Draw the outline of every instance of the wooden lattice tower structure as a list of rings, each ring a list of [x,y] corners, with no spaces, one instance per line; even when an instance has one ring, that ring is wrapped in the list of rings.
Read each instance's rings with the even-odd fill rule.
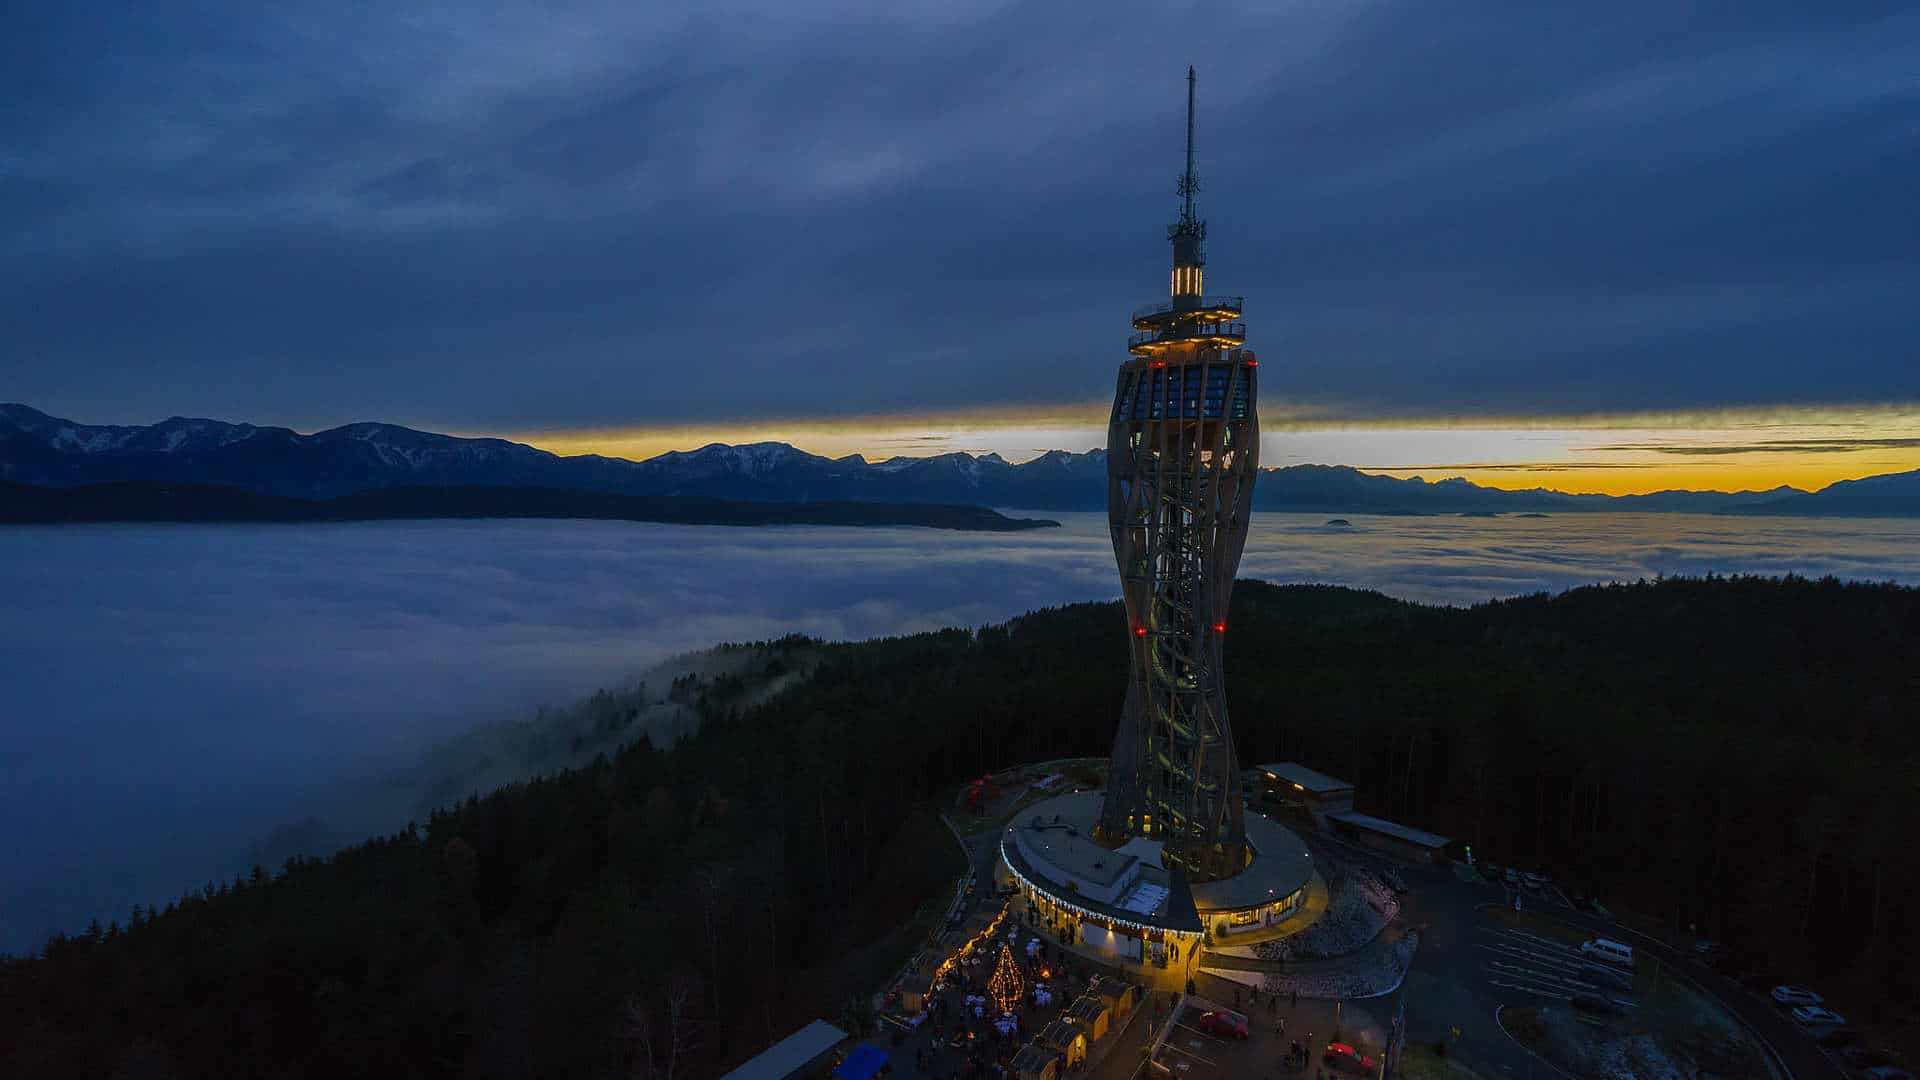
[[[1129,360],[1120,368],[1108,439],[1108,499],[1110,527],[1129,623],[1130,673],[1100,825],[1102,839],[1114,845],[1136,835],[1161,839],[1163,864],[1197,882],[1232,876],[1246,865],[1247,853],[1236,760],[1222,682],[1222,645],[1231,590],[1246,539],[1258,454],[1255,356],[1244,347],[1243,298],[1203,296],[1205,222],[1197,218],[1193,199],[1199,187],[1193,166],[1194,72],[1189,69],[1186,169],[1180,180],[1181,219],[1167,229],[1173,252],[1170,301],[1134,311]]]

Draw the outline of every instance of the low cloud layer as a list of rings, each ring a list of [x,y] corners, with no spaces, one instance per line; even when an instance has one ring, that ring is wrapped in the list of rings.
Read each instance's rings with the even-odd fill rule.
[[[1118,596],[1103,519],[1066,514],[1066,528],[1013,536],[884,529],[723,529],[594,522],[375,523],[312,528],[144,526],[0,530],[0,682],[8,687],[8,719],[0,733],[0,949],[30,948],[48,929],[113,918],[239,868],[235,860],[275,826],[313,814],[352,825],[366,781],[416,761],[446,736],[628,680],[662,658],[713,643],[803,633],[840,640],[995,621],[1038,607]],[[1320,516],[1270,515],[1258,519],[1242,566],[1245,577],[1346,584],[1425,601],[1462,603],[1601,580],[1712,572],[1804,573],[1920,582],[1920,554],[1903,522],[1616,515],[1497,519],[1352,517],[1353,530],[1329,529]]]

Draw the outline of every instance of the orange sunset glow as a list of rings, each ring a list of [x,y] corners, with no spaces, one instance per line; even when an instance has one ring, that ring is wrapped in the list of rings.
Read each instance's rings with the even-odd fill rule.
[[[1437,480],[1458,475],[1481,485],[1509,489],[1543,488],[1616,495],[1676,489],[1731,491],[1792,487],[1813,491],[1839,480],[1920,469],[1920,405],[1727,410],[1605,416],[1454,418],[1347,418],[1278,410],[1264,422],[1262,458],[1265,465],[1335,464],[1396,476]],[[1039,408],[709,424],[696,427],[645,427],[514,432],[506,436],[564,455],[597,454],[638,460],[713,443],[785,442],[826,457],[859,453],[871,461],[954,452],[995,453],[1016,463],[1051,449],[1083,451],[1105,443],[1101,404]]]

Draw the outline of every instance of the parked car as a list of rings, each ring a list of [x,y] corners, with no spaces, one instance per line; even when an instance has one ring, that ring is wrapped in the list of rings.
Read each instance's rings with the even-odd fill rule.
[[[1829,1048],[1836,1048],[1856,1045],[1860,1040],[1860,1034],[1856,1029],[1845,1027],[1839,1027],[1823,1032],[1815,1037],[1815,1041],[1818,1045]]]
[[[1209,1010],[1201,1014],[1197,1025],[1201,1031],[1218,1037],[1244,1040],[1249,1037],[1248,1023],[1243,1015],[1223,1010]]]
[[[1806,988],[1788,984],[1774,986],[1771,990],[1771,996],[1777,1003],[1793,1006],[1809,1006],[1822,1004],[1824,1000],[1822,996]]]
[[[1503,879],[1507,885],[1516,885],[1520,884],[1521,878],[1519,873],[1511,868],[1506,868],[1503,872]]]
[[[1806,1026],[1841,1026],[1846,1024],[1846,1017],[1820,1005],[1805,1005],[1792,1009],[1791,1014],[1796,1021]]]
[[[1836,1053],[1849,1068],[1863,1070],[1886,1064],[1885,1056],[1877,1051],[1862,1045],[1851,1045],[1840,1048]]]
[[[1330,1068],[1359,1073],[1372,1074],[1378,1069],[1379,1063],[1374,1059],[1359,1052],[1352,1046],[1344,1043],[1333,1042],[1328,1044],[1322,1056],[1324,1064]]]
[[[1863,1080],[1915,1080],[1914,1075],[1909,1071],[1896,1065],[1880,1065],[1863,1070]]]
[[[1635,967],[1634,951],[1632,947],[1609,939],[1595,938],[1584,942],[1580,947],[1581,954],[1589,959],[1600,960],[1628,968]]]
[[[1570,1003],[1574,1009],[1597,1015],[1614,1015],[1621,1010],[1609,999],[1596,994],[1584,993],[1576,993],[1570,999]]]
[[[1733,978],[1743,986],[1756,992],[1766,992],[1774,984],[1773,979],[1777,977],[1777,973],[1764,968],[1752,968],[1737,972]]]
[[[1591,959],[1582,966],[1582,975],[1591,980],[1606,984],[1622,991],[1632,991],[1635,987],[1633,971]]]
[[[1701,939],[1694,942],[1693,949],[1695,956],[1704,961],[1715,961],[1724,955],[1724,949],[1720,942],[1706,939]]]

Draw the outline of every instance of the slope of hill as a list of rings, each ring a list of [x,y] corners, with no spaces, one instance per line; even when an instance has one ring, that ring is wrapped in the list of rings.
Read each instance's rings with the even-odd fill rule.
[[[305,435],[287,429],[179,418],[146,427],[84,425],[16,405],[0,405],[0,479],[48,487],[132,481],[221,485],[290,498],[324,499],[377,488],[451,486],[535,487],[641,496],[671,495],[759,501],[924,502],[1063,510],[1104,510],[1106,497],[1106,455],[1102,449],[1075,454],[1056,450],[1015,465],[995,455],[950,454],[869,462],[859,455],[828,459],[781,443],[715,444],[637,462],[599,456],[564,457],[507,440],[458,438],[383,424],[361,423]],[[1674,491],[1624,497],[1486,488],[1458,478],[1432,482],[1370,474],[1345,466],[1302,465],[1264,470],[1255,492],[1255,508],[1274,511],[1410,513],[1566,512],[1609,510],[1715,512],[1802,493],[1790,488],[1736,493]]]
[[[240,487],[132,481],[59,488],[0,482],[0,524],[111,522],[328,522],[434,518],[562,518],[737,526],[780,525],[918,526],[970,531],[1013,531],[1058,526],[1056,521],[1009,517],[987,508],[933,503],[823,502],[786,502],[730,500],[690,496],[634,496],[541,488],[480,486],[379,488],[325,499],[301,499],[261,494]]]
[[[647,1054],[664,1067],[678,1036],[699,1036],[678,1072],[712,1076],[812,1017],[849,1015],[922,940],[899,929],[920,907],[947,897],[961,860],[936,818],[964,779],[1017,762],[1107,752],[1125,681],[1124,617],[1115,603],[1034,612],[1004,625],[834,646],[795,639],[758,646],[770,678],[804,660],[805,672],[762,701],[708,686],[689,702],[701,722],[672,746],[635,742],[592,763],[452,806],[392,836],[201,891],[128,922],[56,939],[35,959],[0,960],[0,1076],[113,1075],[286,1076],[361,1075],[371,1060],[391,1074],[627,1076]],[[1791,579],[1669,579],[1457,608],[1428,608],[1340,588],[1239,583],[1227,645],[1228,692],[1242,761],[1288,758],[1359,781],[1359,808],[1468,840],[1483,858],[1542,869],[1622,910],[1647,911],[1725,942],[1738,961],[1818,984],[1852,1014],[1901,1017],[1915,1002],[1920,925],[1901,917],[1920,897],[1920,849],[1907,842],[1920,773],[1919,590]]]
[[[1910,472],[1882,475],[1834,483],[1813,494],[1795,492],[1778,498],[1754,502],[1732,509],[1732,512],[1756,514],[1892,516],[1920,516],[1920,469]]]

